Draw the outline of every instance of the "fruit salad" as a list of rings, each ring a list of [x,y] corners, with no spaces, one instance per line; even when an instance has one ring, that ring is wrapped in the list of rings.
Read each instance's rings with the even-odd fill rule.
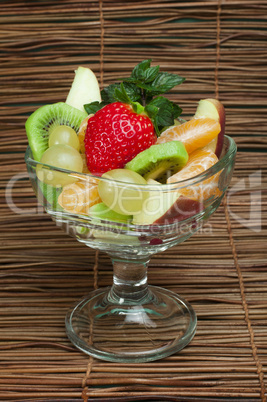
[[[33,158],[37,162],[36,171],[39,185],[46,202],[56,209],[97,219],[143,225],[164,224],[185,219],[189,216],[201,211],[203,202],[219,195],[218,181],[219,173],[208,175],[205,180],[193,180],[199,175],[204,173],[218,162],[223,146],[225,122],[224,106],[217,99],[203,99],[198,103],[194,116],[187,121],[181,118],[182,110],[176,103],[169,100],[164,94],[185,80],[178,75],[160,71],[160,66],[151,67],[151,60],[144,60],[135,67],[129,77],[108,86],[101,91],[95,74],[88,68],[78,67],[66,101],[40,107],[26,121],[26,131]],[[187,184],[192,180],[192,185]]]

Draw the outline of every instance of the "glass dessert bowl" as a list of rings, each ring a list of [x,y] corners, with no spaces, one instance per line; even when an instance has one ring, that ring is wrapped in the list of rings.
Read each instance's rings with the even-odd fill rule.
[[[25,158],[32,186],[39,201],[53,220],[69,234],[89,247],[106,252],[111,258],[113,266],[113,283],[111,287],[90,292],[66,315],[66,331],[69,338],[74,345],[85,353],[104,360],[122,362],[142,362],[156,360],[170,355],[184,348],[194,336],[197,321],[195,313],[190,304],[174,292],[147,284],[147,269],[150,257],[184,241],[194,234],[218,208],[230,182],[233,173],[236,150],[235,142],[229,137],[225,136],[221,156],[218,162],[204,173],[187,180],[171,184],[159,185],[154,182],[144,185],[131,184],[126,182],[60,169],[34,161],[29,146],[26,152]],[[62,204],[62,188],[53,187],[48,184],[51,177],[59,174],[72,183],[82,183],[86,186],[92,187],[104,185],[110,191],[109,195],[114,197],[114,205],[119,203],[121,208],[130,209],[123,219],[120,214],[111,215],[104,209],[94,207],[85,213],[76,208],[79,203],[79,194],[74,195],[74,204],[65,209],[60,206],[59,196]],[[140,210],[136,215],[136,209],[140,203]],[[132,208],[135,214],[131,216]]]

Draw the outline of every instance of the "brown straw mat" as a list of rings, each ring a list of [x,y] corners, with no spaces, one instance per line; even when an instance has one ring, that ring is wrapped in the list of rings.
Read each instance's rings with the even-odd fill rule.
[[[266,401],[267,333],[267,305],[266,234],[267,196],[266,192],[267,146],[267,65],[267,1],[230,0],[220,1],[174,1],[162,0],[94,1],[6,0],[0,2],[0,63],[1,97],[0,103],[1,139],[0,179],[1,187],[0,243],[1,255],[0,288],[0,400],[7,401],[146,401]],[[217,212],[200,232],[184,243],[152,258],[149,270],[149,282],[177,292],[192,304],[198,316],[198,328],[193,341],[182,351],[168,358],[147,364],[120,364],[103,362],[86,356],[73,347],[65,334],[64,317],[67,310],[74,302],[92,289],[111,284],[112,271],[109,257],[80,244],[60,230],[38,206],[26,174],[24,155],[27,143],[24,125],[27,116],[40,105],[65,100],[76,67],[82,64],[94,70],[102,86],[128,75],[134,66],[145,58],[151,58],[153,66],[160,63],[162,70],[177,73],[186,78],[185,83],[171,91],[170,98],[181,105],[185,118],[193,115],[200,98],[217,97],[224,103],[227,115],[226,132],[236,140],[239,152],[230,192]]]

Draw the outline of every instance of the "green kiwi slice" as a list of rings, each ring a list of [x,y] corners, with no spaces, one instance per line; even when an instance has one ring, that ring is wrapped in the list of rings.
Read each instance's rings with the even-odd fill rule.
[[[161,183],[166,183],[167,178],[179,171],[188,161],[188,154],[182,142],[178,141],[171,141],[165,143],[153,145],[149,148],[141,152],[133,159],[125,165],[125,168],[132,170],[138,173],[146,179],[154,179]]]
[[[79,128],[82,120],[86,118],[88,114],[68,105],[63,102],[53,104],[42,106],[35,111],[27,120],[25,126],[28,139],[32,151],[33,157],[36,161],[40,161],[41,157],[48,147],[48,141],[50,133],[59,125],[66,125],[71,127],[78,133]]]
[[[59,211],[63,211],[63,209],[58,203],[58,198],[60,194],[62,191],[62,187],[54,187],[47,184],[39,180],[38,181],[38,187],[39,185],[38,191],[40,191],[38,194],[38,200],[40,196],[41,198],[41,203],[47,207],[49,207],[53,210]]]

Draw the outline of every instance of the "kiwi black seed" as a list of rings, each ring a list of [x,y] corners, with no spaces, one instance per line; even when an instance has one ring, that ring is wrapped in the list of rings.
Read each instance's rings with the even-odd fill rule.
[[[63,102],[42,106],[33,113],[31,115],[27,120],[25,126],[28,139],[32,151],[33,157],[36,161],[40,161],[41,157],[48,147],[48,140],[51,133],[58,125],[66,125],[72,127],[77,134],[81,123],[87,116],[87,114]]]
[[[183,143],[179,141],[172,141],[154,145],[138,154],[136,157],[126,164],[125,168],[137,172],[147,180],[152,179],[164,184],[170,176],[178,172],[188,161],[188,155]]]

